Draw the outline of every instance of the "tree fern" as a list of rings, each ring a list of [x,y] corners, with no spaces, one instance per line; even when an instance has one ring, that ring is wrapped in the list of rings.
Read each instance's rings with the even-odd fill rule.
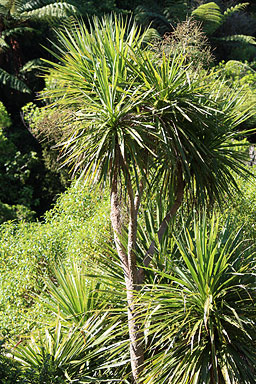
[[[224,13],[223,13],[218,5],[214,2],[209,3],[201,5],[192,12],[192,16],[197,20],[202,23],[203,29],[217,49],[222,44],[243,43],[243,50],[246,45],[252,48],[252,45],[255,45],[256,42],[254,36],[245,35],[242,33],[231,35],[228,26],[225,26],[226,21],[236,13],[245,9],[248,3],[240,3],[232,7],[226,9]],[[226,50],[226,47],[222,47],[222,51]],[[218,49],[214,52],[218,54]],[[219,50],[220,55],[221,50]],[[235,58],[237,55],[235,53]]]
[[[166,3],[165,7],[163,11],[164,16],[169,20],[173,22],[174,21],[179,21],[185,19],[188,13],[190,8],[189,3],[189,1],[185,0],[167,0]]]
[[[16,9],[19,13],[32,11],[40,8],[47,5],[52,4],[58,1],[50,0],[28,0],[30,1],[22,0],[15,0]]]

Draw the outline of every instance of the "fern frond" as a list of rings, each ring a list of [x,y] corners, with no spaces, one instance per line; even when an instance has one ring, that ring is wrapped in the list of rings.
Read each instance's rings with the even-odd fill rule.
[[[148,43],[148,42],[152,42],[153,40],[157,40],[161,39],[161,37],[157,30],[153,28],[148,28],[146,32],[143,37],[143,42]]]
[[[25,11],[20,14],[21,17],[38,20],[44,20],[48,21],[51,19],[58,19],[65,18],[71,15],[78,15],[79,13],[78,9],[74,6],[65,2],[54,2],[56,3],[49,4],[41,7],[37,9],[33,9],[29,11]]]
[[[227,36],[219,38],[215,38],[215,40],[220,40],[226,42],[236,42],[244,44],[249,44],[256,45],[256,40],[253,36],[243,35],[230,35],[232,36]]]
[[[42,59],[37,58],[39,59],[34,59],[29,61],[21,68],[19,72],[22,74],[24,74],[30,72],[34,70],[37,70],[42,69],[43,65],[45,68],[45,64]]]
[[[22,81],[15,76],[0,68],[0,85],[8,86],[8,87],[16,90],[22,93],[31,93],[31,91],[29,87]]]
[[[236,12],[242,11],[250,4],[248,3],[240,3],[236,5],[227,9],[224,13],[224,20],[225,22],[227,18],[231,16]]]
[[[225,65],[225,70],[227,73],[236,75],[238,74],[241,76],[243,76],[249,73],[254,73],[255,75],[255,70],[249,65],[240,61],[236,60],[229,60]]]
[[[0,16],[7,16],[8,14],[8,9],[0,3]]]
[[[5,38],[11,36],[23,36],[27,33],[31,33],[40,34],[40,31],[36,29],[28,27],[16,27],[18,28],[9,29],[2,32],[2,37]]]
[[[163,13],[165,17],[169,20],[177,20],[179,21],[185,19],[189,11],[189,8],[188,1],[184,0],[167,0],[166,3]]]
[[[15,0],[15,8],[17,13],[20,14],[24,12],[27,12],[37,10],[43,7],[48,5],[52,5],[56,3],[63,2],[60,0],[27,0],[29,1],[23,0]]]
[[[147,8],[143,6],[138,6],[135,11],[135,19],[137,23],[144,26],[144,27],[148,27],[149,25],[153,24],[154,28],[159,30],[160,33],[165,32],[170,30],[170,23],[168,19],[160,13],[158,13]]]
[[[2,13],[6,15],[11,14],[14,12],[15,8],[15,4],[16,0],[0,0],[0,9],[1,9],[0,13]]]
[[[10,47],[6,42],[3,37],[0,37],[0,48],[1,50],[5,50],[10,49]]]
[[[0,0],[0,5],[5,8],[9,10],[11,10],[11,9],[14,5],[15,4],[15,0]]]
[[[224,16],[222,15],[220,7],[215,3],[213,2],[209,2],[211,3],[203,4],[201,5],[192,12],[192,16],[197,20],[202,23],[203,27],[204,30],[206,34],[211,34],[215,32],[223,23],[224,19]]]

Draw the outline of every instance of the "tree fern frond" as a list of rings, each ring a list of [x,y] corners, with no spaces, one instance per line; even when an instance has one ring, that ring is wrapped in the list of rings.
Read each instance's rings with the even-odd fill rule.
[[[224,13],[224,21],[229,17],[233,15],[236,12],[242,11],[250,4],[248,3],[240,3],[236,5],[227,9]]]
[[[227,36],[219,38],[215,38],[214,40],[220,40],[224,42],[233,42],[245,44],[249,44],[256,45],[256,41],[255,37],[247,35],[230,35],[232,36]]]
[[[15,76],[7,72],[1,68],[0,69],[0,85],[8,86],[9,87],[18,91],[22,93],[30,93],[31,91],[27,85],[22,81]]]
[[[27,27],[18,27],[16,28],[8,29],[2,32],[2,37],[5,38],[11,36],[24,36],[24,34],[29,33],[33,33],[40,34],[40,31],[38,29]]]
[[[44,66],[45,68],[45,64],[42,59],[37,58],[29,61],[21,68],[20,73],[23,74],[28,73],[26,72],[31,72],[31,71],[40,69]]]
[[[157,12],[157,11],[158,10],[154,11],[143,6],[138,6],[135,11],[135,19],[137,23],[144,26],[144,27],[148,27],[152,23],[154,28],[159,30],[160,33],[168,31],[170,31],[170,21],[162,14]]]
[[[51,0],[31,0],[27,1],[21,0],[16,0],[15,3],[17,12],[20,13],[21,13],[34,10],[35,9],[41,8],[43,6],[53,3],[53,1]]]
[[[144,35],[143,40],[143,42],[147,42],[145,43],[152,42],[154,40],[162,39],[161,38],[161,37],[157,30],[154,28],[149,28]]]
[[[43,20],[47,20],[56,18],[59,19],[67,17],[71,15],[78,15],[79,13],[78,9],[74,6],[65,2],[54,2],[56,3],[46,5],[41,7],[37,9],[33,9],[29,11],[22,12],[20,15],[22,17],[38,20],[38,19]]]
[[[3,37],[0,37],[0,49],[2,50],[6,50],[10,48],[10,47],[6,42]]]
[[[166,3],[166,5],[163,12],[164,16],[170,20],[177,20],[179,21],[185,19],[189,11],[189,6],[188,1],[184,0],[167,0]]]
[[[10,10],[14,7],[15,3],[15,0],[0,0],[0,6],[4,8],[9,11],[12,11]]]
[[[8,14],[8,10],[4,5],[3,6],[1,2],[0,5],[0,14],[1,16],[5,16]]]
[[[201,5],[192,12],[192,16],[202,23],[204,29],[207,34],[211,34],[213,33],[223,24],[224,16],[222,15],[220,7],[215,3],[213,2],[209,2],[211,3],[203,4]]]

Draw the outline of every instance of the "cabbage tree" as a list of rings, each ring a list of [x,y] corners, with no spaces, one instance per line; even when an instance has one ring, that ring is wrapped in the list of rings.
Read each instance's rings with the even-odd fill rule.
[[[167,57],[163,51],[161,58],[157,57],[142,43],[145,34],[141,34],[137,26],[126,20],[113,17],[101,20],[95,19],[89,30],[84,24],[75,22],[59,31],[55,53],[58,63],[51,63],[57,84],[45,93],[44,97],[53,102],[51,106],[62,112],[61,123],[55,127],[61,138],[59,145],[62,151],[64,164],[70,166],[75,174],[79,172],[85,179],[103,186],[110,186],[111,206],[111,219],[117,251],[123,268],[127,297],[131,364],[134,383],[138,383],[143,366],[143,336],[135,302],[135,293],[143,282],[143,266],[138,265],[136,251],[138,214],[143,196],[148,196],[156,189],[162,188],[166,197],[170,197],[169,210],[158,231],[159,242],[163,236],[185,197],[205,201],[222,198],[235,183],[232,172],[243,174],[244,170],[240,153],[234,150],[232,140],[237,134],[236,126],[243,121],[245,112],[239,113],[239,105],[244,100],[236,93],[226,89],[224,84],[217,83],[209,76],[192,73],[181,56]],[[154,241],[145,256],[144,265],[148,267],[156,248]]]

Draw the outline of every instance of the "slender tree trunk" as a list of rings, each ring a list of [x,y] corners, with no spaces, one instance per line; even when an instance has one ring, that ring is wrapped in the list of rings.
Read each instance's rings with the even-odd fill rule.
[[[118,191],[118,166],[114,171],[112,180],[111,195],[111,220],[114,233],[114,238],[118,254],[123,268],[125,280],[128,309],[128,323],[130,346],[130,355],[133,384],[138,384],[144,365],[144,340],[141,322],[139,316],[138,306],[136,304],[136,293],[140,288],[144,280],[144,272],[143,268],[138,269],[136,262],[137,221],[137,216],[143,187],[142,183],[139,190],[135,198],[130,178],[129,171],[120,153],[119,154],[119,163],[126,177],[126,185],[128,194],[129,210],[128,243],[127,248],[123,245],[122,240],[123,222],[121,208],[121,203]],[[171,219],[176,213],[182,202],[184,191],[184,183],[181,168],[177,168],[177,180],[176,197],[173,205],[161,224],[158,233],[158,238],[160,242],[167,229]],[[155,242],[152,242],[144,259],[144,264],[147,268],[151,261],[155,250]]]
[[[116,247],[122,266],[125,276],[129,276],[128,259],[127,254],[124,246],[122,243],[122,238],[123,220],[121,210],[121,203],[118,191],[117,170],[114,171],[111,189],[111,222],[114,233],[114,239]]]
[[[128,264],[130,273],[130,277],[127,279],[126,284],[128,308],[128,319],[130,342],[130,349],[131,363],[134,383],[139,383],[139,378],[143,369],[144,361],[144,336],[140,319],[139,318],[139,311],[135,301],[136,299],[135,292],[138,291],[138,271],[136,261],[137,224],[137,217],[140,199],[140,190],[138,195],[135,200],[130,180],[128,178],[127,184],[129,207],[129,216],[128,239]]]
[[[139,383],[139,377],[143,369],[144,357],[143,334],[138,316],[138,309],[136,305],[136,294],[138,279],[138,272],[136,264],[136,256],[135,252],[137,228],[137,214],[139,206],[139,198],[134,201],[133,192],[130,180],[128,180],[129,219],[127,252],[122,242],[122,234],[123,224],[120,200],[118,190],[117,170],[115,170],[112,181],[111,196],[111,220],[114,233],[114,238],[118,254],[121,261],[124,273],[126,289],[128,309],[128,324],[130,344],[130,353],[133,382],[135,384]]]

